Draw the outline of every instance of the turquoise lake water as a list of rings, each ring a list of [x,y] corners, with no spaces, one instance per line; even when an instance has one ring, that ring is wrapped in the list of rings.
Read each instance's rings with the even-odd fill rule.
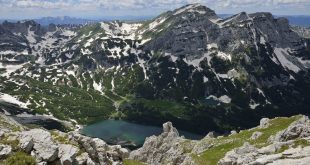
[[[162,131],[162,127],[150,126],[143,125],[129,122],[120,120],[107,120],[99,122],[84,127],[81,131],[81,133],[88,136],[100,138],[111,144],[125,144],[131,143],[136,145],[137,146],[141,146],[144,142],[145,138],[154,135],[158,135],[163,132]],[[189,139],[201,139],[203,136],[184,131],[179,130],[179,134],[184,136]]]

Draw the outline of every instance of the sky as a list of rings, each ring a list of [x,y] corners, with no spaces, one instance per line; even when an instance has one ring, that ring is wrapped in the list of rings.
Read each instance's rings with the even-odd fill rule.
[[[258,12],[258,11],[271,12],[277,15],[310,15],[310,0],[0,0],[0,19],[31,19],[49,16],[55,17],[58,16],[68,16],[82,18],[102,19],[109,17],[140,16],[155,16],[167,10],[172,10],[187,4],[194,3],[200,3],[214,10],[219,14],[233,14],[245,11],[249,13]]]

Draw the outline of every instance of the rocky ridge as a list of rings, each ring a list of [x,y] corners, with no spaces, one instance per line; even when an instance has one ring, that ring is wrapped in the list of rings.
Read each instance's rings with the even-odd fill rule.
[[[87,137],[75,132],[64,133],[56,130],[50,131],[40,128],[30,129],[23,126],[16,122],[11,118],[1,114],[0,119],[0,163],[9,163],[5,161],[11,157],[16,157],[17,161],[23,161],[22,158],[17,157],[16,154],[21,152],[32,156],[33,161],[40,165],[52,164],[69,165],[85,165],[122,164],[122,160],[128,157],[130,151],[118,145],[112,146],[100,139]]]
[[[158,136],[153,136],[146,138],[144,145],[140,148],[136,150],[130,151],[118,145],[112,146],[97,138],[86,137],[76,132],[65,133],[55,130],[49,131],[40,128],[30,129],[22,126],[11,118],[1,114],[0,131],[0,161],[5,162],[12,158],[19,160],[18,154],[23,153],[29,156],[32,161],[42,165],[54,163],[64,165],[73,165],[125,164],[148,164],[152,165],[169,164],[191,165],[210,164],[231,165],[236,164],[240,165],[253,164],[281,164],[285,162],[306,165],[310,158],[310,119],[306,116],[299,115],[288,118],[283,117],[271,119],[266,118],[262,119],[259,126],[247,130],[243,130],[239,132],[235,131],[228,135],[220,136],[215,136],[212,131],[201,140],[189,140],[180,135],[175,127],[169,122],[163,124],[163,132]]]
[[[309,150],[310,144],[310,121],[308,117],[304,116],[297,116],[289,118],[262,119],[260,126],[253,128],[249,130],[245,130],[224,136],[215,137],[213,133],[209,133],[204,139],[195,141],[186,139],[184,137],[180,137],[177,131],[170,122],[163,124],[163,133],[158,136],[152,136],[147,138],[142,148],[131,152],[129,158],[135,160],[149,164],[206,164],[233,165],[263,164],[274,165],[286,163],[291,164],[297,164],[306,165],[310,159],[310,154]],[[279,127],[283,127],[282,131]]]

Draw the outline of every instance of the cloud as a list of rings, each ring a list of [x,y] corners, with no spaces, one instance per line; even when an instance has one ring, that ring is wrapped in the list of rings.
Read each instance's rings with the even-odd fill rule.
[[[34,8],[57,9],[68,9],[68,7],[73,8],[81,9],[86,8],[95,9],[93,8],[110,9],[134,9],[151,8],[149,9],[156,8],[169,8],[173,7],[180,6],[191,3],[200,3],[215,6],[228,8],[231,7],[254,6],[257,6],[288,5],[294,6],[299,5],[310,5],[310,0],[116,0],[56,0],[0,0],[1,5],[13,7],[18,8]]]
[[[101,16],[107,13],[110,15],[141,15],[146,14],[151,15],[155,15],[167,10],[172,10],[187,4],[194,3],[200,3],[218,12],[227,13],[233,13],[243,11],[251,12],[260,11],[276,11],[279,13],[291,13],[310,14],[309,7],[310,9],[310,0],[0,0],[0,17],[7,17],[13,15],[17,17],[32,15],[47,15],[56,16],[60,14],[63,15],[79,15],[84,16],[88,13],[92,13],[92,15],[99,15]]]

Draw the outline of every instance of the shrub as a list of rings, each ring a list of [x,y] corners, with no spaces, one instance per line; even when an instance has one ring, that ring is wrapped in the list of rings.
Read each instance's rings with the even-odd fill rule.
[[[4,165],[36,165],[36,163],[35,159],[31,156],[26,154],[27,153],[22,152],[18,152],[13,155],[9,157],[4,161]]]

